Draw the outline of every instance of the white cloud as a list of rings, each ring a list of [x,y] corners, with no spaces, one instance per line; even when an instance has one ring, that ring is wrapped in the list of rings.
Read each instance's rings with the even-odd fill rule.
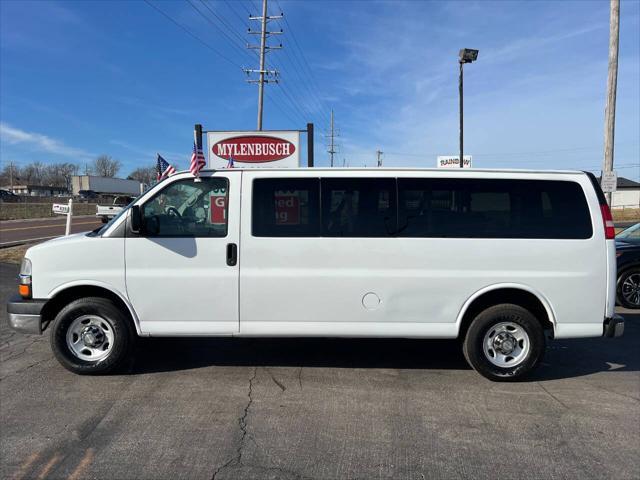
[[[24,145],[31,149],[76,159],[90,159],[96,155],[81,149],[69,146],[58,140],[39,133],[25,131],[14,127],[4,122],[0,122],[0,140],[10,145]]]

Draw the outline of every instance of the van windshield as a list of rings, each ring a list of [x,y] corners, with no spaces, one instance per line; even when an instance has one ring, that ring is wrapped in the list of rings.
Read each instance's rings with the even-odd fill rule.
[[[108,222],[100,227],[88,233],[87,236],[100,236],[104,234],[108,228],[112,225],[132,207],[133,201],[132,201],[125,207],[116,215]]]

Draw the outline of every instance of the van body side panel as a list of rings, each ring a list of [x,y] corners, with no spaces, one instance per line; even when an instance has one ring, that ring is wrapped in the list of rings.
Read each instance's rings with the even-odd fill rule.
[[[240,201],[241,171],[206,173],[207,177],[219,177],[228,179],[227,236],[211,237],[147,237],[143,235],[126,238],[126,293],[139,318],[141,331],[151,336],[200,336],[237,334],[239,329],[238,294],[239,264],[229,265],[227,261],[228,244],[239,244]]]
[[[34,246],[29,249],[29,257],[33,265],[33,297],[43,299],[50,298],[61,290],[65,285],[102,285],[121,296],[126,298],[124,258],[124,238],[114,238],[87,237],[85,232],[68,236],[63,236]],[[79,263],[79,258],[87,260]]]
[[[594,213],[600,214],[596,198],[590,196],[588,179],[579,174],[558,175],[472,172],[446,172],[449,177],[565,180],[577,182],[584,187],[592,216],[593,236],[588,239],[496,239],[468,238],[347,238],[319,237],[293,238],[253,237],[250,211],[253,178],[282,178],[282,172],[245,172],[241,245],[242,268],[240,278],[240,335],[392,336],[411,337],[456,337],[458,332],[457,318],[465,302],[478,291],[497,283],[520,284],[540,293],[555,312],[557,322],[556,337],[601,335],[606,301],[607,259],[603,232]],[[338,172],[324,171],[320,174],[311,172],[287,172],[287,177],[384,177],[403,178],[428,177],[430,172],[382,171]],[[440,179],[443,173],[430,174]]]

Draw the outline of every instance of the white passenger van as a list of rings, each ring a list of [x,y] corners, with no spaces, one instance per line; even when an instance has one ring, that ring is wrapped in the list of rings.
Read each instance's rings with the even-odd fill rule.
[[[540,362],[545,349],[545,339],[622,335],[623,319],[614,314],[616,267],[613,223],[603,195],[592,174],[568,171],[520,171],[397,169],[317,169],[233,169],[203,172],[197,181],[187,172],[171,176],[138,198],[122,213],[98,231],[58,238],[28,249],[20,270],[20,297],[8,303],[9,321],[13,329],[34,334],[50,329],[53,352],[64,367],[79,374],[102,373],[115,370],[129,354],[136,336],[229,336],[462,338],[464,354],[473,369],[493,380],[518,380]]]

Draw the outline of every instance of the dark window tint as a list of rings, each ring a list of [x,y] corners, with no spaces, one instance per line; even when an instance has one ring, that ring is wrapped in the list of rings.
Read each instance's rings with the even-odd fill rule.
[[[539,238],[580,239],[589,238],[592,234],[590,214],[582,188],[576,182],[555,181],[449,179],[398,179],[399,208],[399,237],[461,237],[484,238]]]
[[[321,183],[322,187],[322,235],[334,237],[382,237],[394,235],[396,230],[396,204],[395,179],[379,178],[324,178]]]
[[[319,180],[308,178],[288,179],[258,179],[254,181],[253,189],[252,232],[254,236],[270,237],[305,236],[318,236],[320,232],[319,191]]]

